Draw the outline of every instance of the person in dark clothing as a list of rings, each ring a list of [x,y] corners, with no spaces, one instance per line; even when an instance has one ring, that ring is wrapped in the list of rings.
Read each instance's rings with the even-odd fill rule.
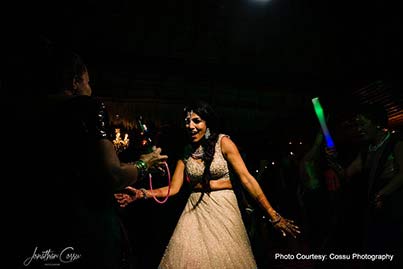
[[[70,51],[56,48],[48,54],[41,65],[45,67],[42,71],[45,79],[41,85],[43,93],[28,100],[27,109],[31,114],[24,114],[30,134],[29,139],[23,142],[26,155],[29,159],[29,170],[24,181],[28,190],[24,194],[24,219],[31,219],[21,238],[24,248],[20,262],[24,266],[57,266],[69,268],[100,268],[111,269],[132,268],[130,261],[130,248],[118,214],[118,209],[114,196],[114,192],[120,191],[143,177],[148,169],[159,166],[167,159],[167,155],[161,155],[161,148],[154,148],[153,152],[139,156],[139,160],[132,164],[120,162],[110,137],[108,113],[104,104],[92,95],[87,68],[80,56]],[[32,183],[31,178],[37,179]]]
[[[364,240],[363,245],[367,253],[376,254],[389,254],[394,255],[394,259],[392,263],[388,264],[397,268],[401,268],[403,257],[403,212],[399,207],[403,202],[403,143],[399,133],[390,131],[387,127],[388,116],[385,109],[381,106],[373,104],[367,104],[359,107],[353,119],[356,132],[363,146],[357,156],[347,168],[343,169],[332,156],[335,156],[331,150],[327,150],[329,156],[329,161],[336,171],[347,179],[352,178],[356,175],[360,174],[365,180],[367,195],[366,210],[364,218],[365,228]]]

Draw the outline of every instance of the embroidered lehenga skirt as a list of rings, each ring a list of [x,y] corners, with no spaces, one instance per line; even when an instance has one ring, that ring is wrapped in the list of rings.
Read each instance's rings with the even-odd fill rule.
[[[203,194],[202,200],[199,199],[202,193],[196,192],[191,194],[166,249],[159,266],[160,269],[230,269],[253,269],[257,268],[246,230],[241,217],[236,197],[233,190],[221,190]]]

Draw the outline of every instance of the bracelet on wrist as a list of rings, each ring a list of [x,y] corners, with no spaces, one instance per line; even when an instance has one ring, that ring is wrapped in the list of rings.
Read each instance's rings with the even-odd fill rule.
[[[146,176],[148,168],[147,170],[147,165],[143,160],[139,160],[133,165],[135,165],[138,171],[138,177],[140,178],[144,178]]]
[[[145,170],[148,170],[148,167],[146,162],[140,159],[140,161],[139,159],[136,163],[143,167]]]
[[[138,189],[143,193],[143,199],[148,199],[146,190],[143,188]]]
[[[280,222],[282,218],[283,217],[279,214],[277,213],[276,212],[275,217],[277,217],[270,220],[268,221],[273,225],[274,225]]]

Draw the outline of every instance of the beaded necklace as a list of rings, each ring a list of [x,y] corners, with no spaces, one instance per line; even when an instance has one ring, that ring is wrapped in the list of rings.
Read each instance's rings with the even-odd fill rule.
[[[378,145],[373,146],[372,144],[370,145],[369,145],[368,149],[370,152],[374,152],[378,150],[385,142],[390,136],[390,132],[387,132],[387,134],[385,136],[382,140],[382,141],[377,144]]]
[[[202,146],[201,145],[192,153],[191,154],[192,158],[197,159],[198,159],[202,158],[204,154],[204,150]]]

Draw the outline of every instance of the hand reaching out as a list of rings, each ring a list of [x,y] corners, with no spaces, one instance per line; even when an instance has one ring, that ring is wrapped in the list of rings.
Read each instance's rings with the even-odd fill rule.
[[[139,159],[143,161],[147,164],[147,168],[150,169],[158,169],[160,170],[162,165],[164,165],[164,163],[168,158],[168,156],[166,155],[161,155],[161,148],[159,148],[153,147],[153,151],[150,153],[141,155]]]
[[[143,198],[143,192],[130,186],[129,186],[125,188],[124,192],[114,194],[116,200],[120,206],[121,207],[125,207],[129,204],[139,199]]]
[[[280,215],[277,212],[277,219],[271,221],[274,227],[280,231],[281,231],[283,236],[285,236],[288,234],[294,237],[294,238],[298,237],[296,236],[301,233],[298,226],[294,224],[294,222],[295,221],[284,218]]]

